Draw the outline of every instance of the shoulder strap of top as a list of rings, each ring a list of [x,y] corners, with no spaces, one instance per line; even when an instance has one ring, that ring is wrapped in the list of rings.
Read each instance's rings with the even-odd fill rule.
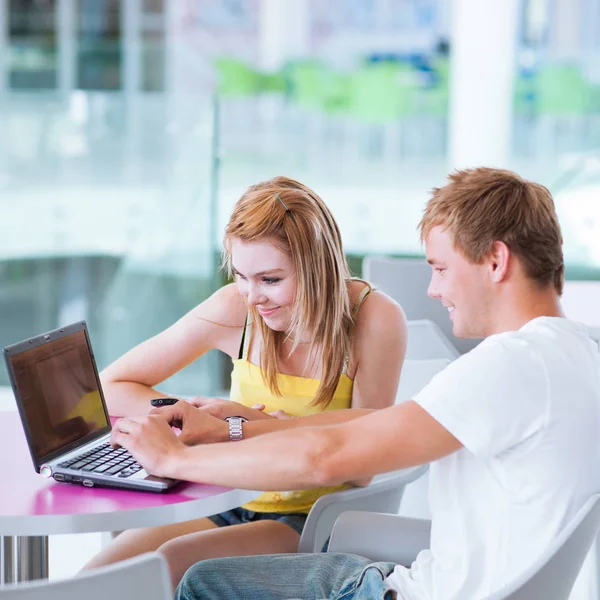
[[[365,282],[366,286],[361,291],[354,305],[352,311],[352,315],[354,321],[362,304],[366,297],[370,294],[373,289],[371,285]],[[345,356],[342,370],[342,374],[347,374],[348,365],[349,361],[349,355],[347,351]],[[352,337],[353,332],[351,332],[351,341]]]
[[[238,359],[248,360],[248,354],[249,346],[251,335],[252,319],[250,314],[248,311],[246,318],[238,355]]]
[[[354,305],[352,313],[352,317],[355,318],[361,305],[367,296],[371,293],[372,289],[371,285],[367,283],[365,288],[362,289]]]

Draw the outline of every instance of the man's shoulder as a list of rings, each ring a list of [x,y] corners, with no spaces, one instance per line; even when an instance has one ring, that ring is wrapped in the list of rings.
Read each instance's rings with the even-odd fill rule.
[[[482,369],[491,368],[496,369],[517,366],[523,363],[533,360],[537,353],[535,339],[514,331],[495,334],[486,338],[472,350],[458,358],[454,363],[459,369]]]
[[[476,373],[482,375],[493,374],[493,379],[500,382],[503,378],[543,376],[552,376],[558,374],[565,376],[565,365],[572,363],[572,357],[578,357],[581,367],[570,370],[575,377],[583,367],[591,363],[596,363],[594,354],[595,348],[585,326],[579,323],[561,318],[542,317],[531,321],[518,330],[499,333],[488,337],[475,348],[452,363],[448,371],[448,376],[472,375]]]
[[[585,326],[579,323],[562,318],[550,317],[540,317],[530,321],[518,330],[507,331],[491,335],[464,356],[474,361],[487,359],[496,355],[502,355],[506,358],[514,357],[518,360],[525,360],[528,356],[532,358],[550,342],[564,342],[569,339],[575,342],[581,341],[585,342],[588,334]]]

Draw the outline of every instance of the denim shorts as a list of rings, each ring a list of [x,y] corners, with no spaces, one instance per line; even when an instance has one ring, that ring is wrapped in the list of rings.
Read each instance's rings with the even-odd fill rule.
[[[240,507],[221,513],[207,517],[219,527],[223,527],[266,520],[272,520],[284,523],[301,535],[305,523],[307,518],[307,514],[301,513],[286,513],[264,512],[259,512],[251,511]]]
[[[370,559],[346,554],[329,554],[307,553],[251,556],[205,560],[195,564],[186,572],[175,593],[175,600],[323,600],[400,600],[401,596],[388,585],[387,577],[394,569],[394,563],[380,562],[373,563]]]

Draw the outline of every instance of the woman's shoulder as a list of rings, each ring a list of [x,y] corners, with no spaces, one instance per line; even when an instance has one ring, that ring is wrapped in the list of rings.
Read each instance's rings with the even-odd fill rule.
[[[227,327],[240,327],[244,325],[248,310],[247,305],[239,292],[235,283],[231,283],[219,289],[194,309],[195,316],[218,325],[223,325]]]
[[[382,291],[376,288],[364,280],[355,279],[350,281],[349,286],[350,302],[352,306],[356,306],[356,302],[361,302],[356,316],[356,327],[361,327],[368,322],[370,330],[374,328],[396,327],[400,329],[404,327],[406,320],[405,314],[401,306],[389,296]],[[368,290],[368,294],[364,295],[364,290]]]
[[[399,304],[383,292],[371,286],[371,290],[361,303],[357,313],[353,331],[352,357],[349,375],[353,377],[359,364],[363,362],[367,364],[382,353],[388,356],[404,356],[407,340],[407,324],[404,312]],[[369,285],[365,282],[356,280],[351,283],[350,296],[352,302],[355,298],[359,299],[363,289]]]
[[[364,308],[370,307],[367,311],[372,312],[382,310],[388,313],[400,313],[404,314],[399,304],[389,296],[365,280],[359,279],[351,279],[348,284],[350,303],[353,308],[360,301],[360,309],[358,313],[362,312]]]

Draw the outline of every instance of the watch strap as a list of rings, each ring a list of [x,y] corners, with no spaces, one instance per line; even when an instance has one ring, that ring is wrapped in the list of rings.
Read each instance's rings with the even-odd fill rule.
[[[225,419],[228,423],[229,427],[229,437],[230,441],[241,441],[243,438],[243,434],[242,423],[249,421],[245,418],[240,416],[232,416]]]

